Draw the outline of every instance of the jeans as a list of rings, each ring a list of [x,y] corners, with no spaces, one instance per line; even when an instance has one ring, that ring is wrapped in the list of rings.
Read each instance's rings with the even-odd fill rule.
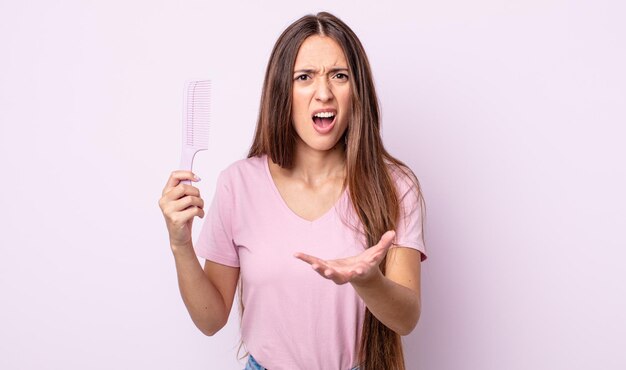
[[[255,360],[251,354],[250,354],[248,358],[248,361],[244,370],[267,370],[267,369],[263,367]],[[359,370],[358,366],[350,370]]]
[[[248,358],[248,361],[244,370],[265,370],[267,369],[263,367],[255,360],[251,354],[250,354]]]

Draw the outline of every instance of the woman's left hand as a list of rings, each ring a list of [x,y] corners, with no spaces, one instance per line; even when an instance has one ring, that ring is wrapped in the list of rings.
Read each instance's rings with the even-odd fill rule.
[[[382,274],[379,268],[379,266],[391,245],[395,235],[395,231],[387,231],[381,238],[379,242],[358,255],[345,258],[326,261],[316,257],[302,253],[296,253],[294,256],[299,259],[310,264],[315,271],[323,277],[333,281],[339,285],[347,283],[364,284]]]

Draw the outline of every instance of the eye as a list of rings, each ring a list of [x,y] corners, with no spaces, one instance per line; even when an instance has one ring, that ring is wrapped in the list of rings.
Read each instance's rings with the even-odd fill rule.
[[[335,75],[335,79],[336,78],[343,80],[347,80],[348,78],[348,76],[346,74],[342,73],[338,73]]]
[[[300,75],[295,78],[295,80],[300,81],[305,81],[309,79],[309,76],[305,74],[301,75]]]

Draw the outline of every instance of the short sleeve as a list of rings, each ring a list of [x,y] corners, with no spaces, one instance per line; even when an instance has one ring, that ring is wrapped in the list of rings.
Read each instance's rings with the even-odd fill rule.
[[[234,210],[232,206],[233,200],[231,189],[229,186],[228,176],[226,171],[222,171],[219,175],[217,180],[215,192],[209,209],[205,216],[204,222],[197,241],[194,246],[196,255],[205,259],[221,264],[233,267],[239,267],[239,259],[236,246],[233,240],[232,225],[232,219]]]
[[[421,261],[427,259],[423,233],[423,209],[421,199],[421,194],[418,193],[418,189],[415,183],[405,174],[401,171],[397,170],[401,175],[396,174],[394,178],[398,192],[400,208],[400,214],[398,222],[396,226],[396,245],[415,249],[421,252]]]

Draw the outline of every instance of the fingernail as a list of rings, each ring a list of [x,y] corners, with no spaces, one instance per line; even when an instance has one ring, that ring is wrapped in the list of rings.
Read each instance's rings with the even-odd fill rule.
[[[194,181],[199,181],[202,179],[200,178],[196,175],[194,175]]]

